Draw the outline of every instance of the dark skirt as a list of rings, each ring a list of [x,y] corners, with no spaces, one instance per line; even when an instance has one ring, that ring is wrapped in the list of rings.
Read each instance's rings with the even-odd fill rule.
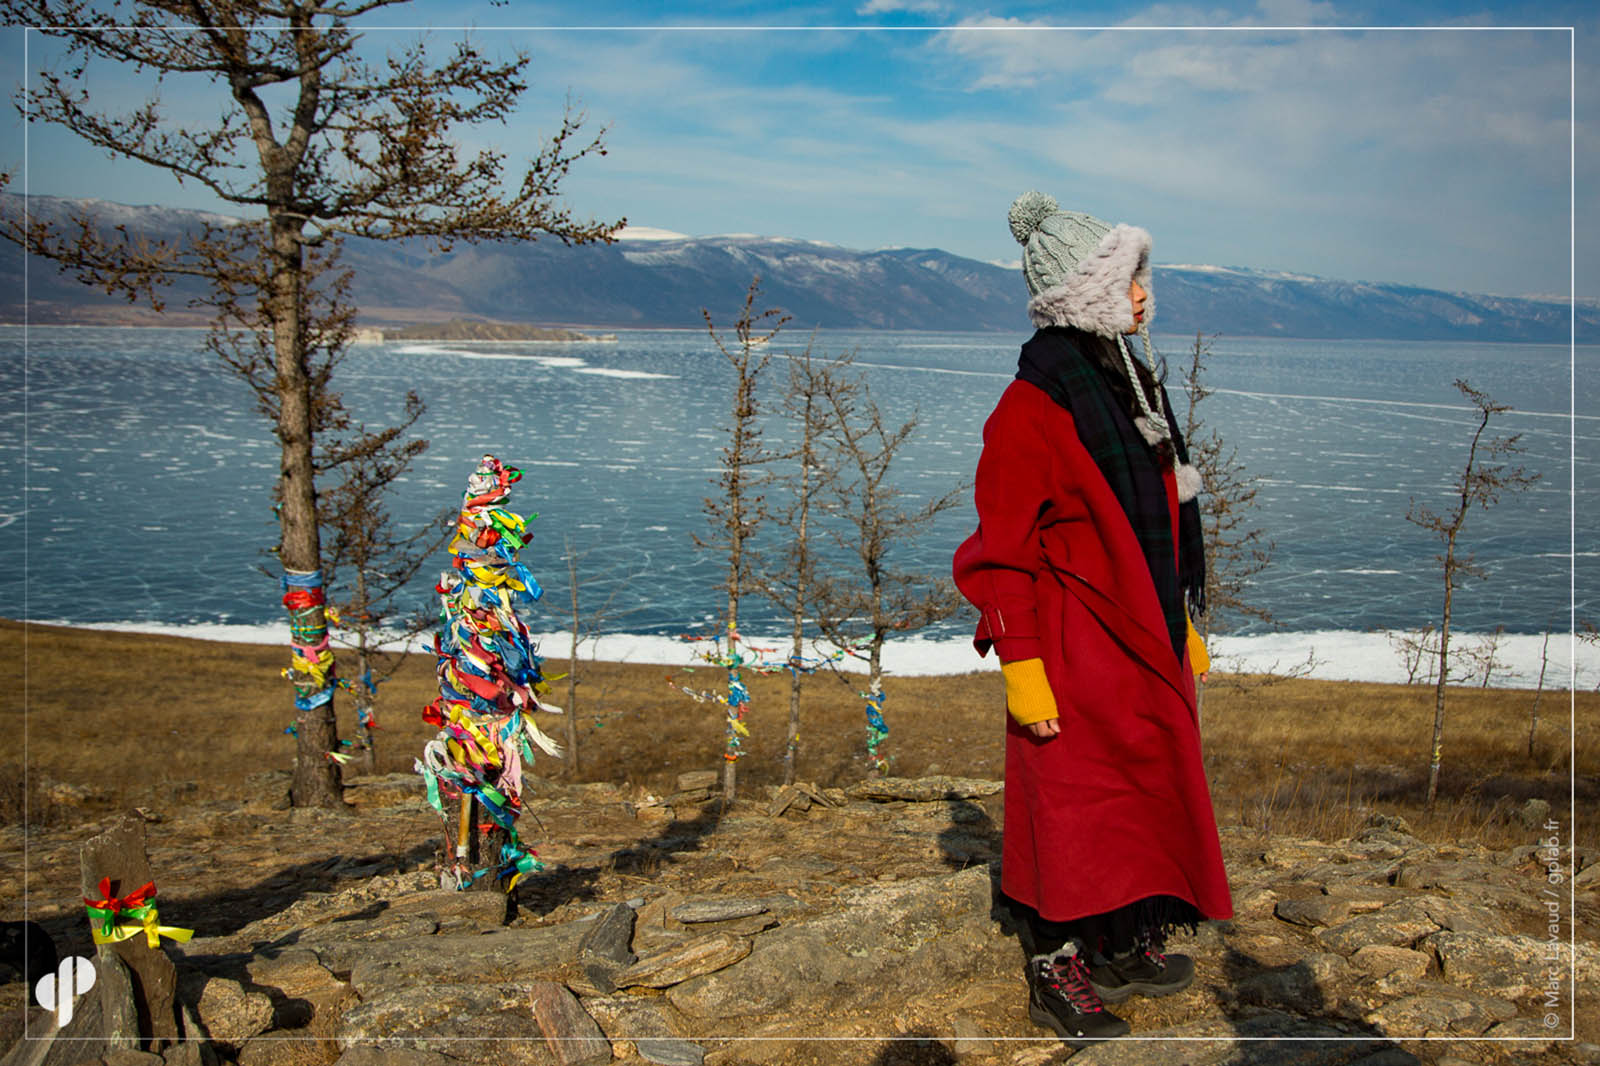
[[[1193,932],[1205,916],[1191,903],[1173,895],[1157,895],[1141,899],[1110,911],[1065,921],[1054,921],[1044,918],[1031,906],[1008,898],[1007,903],[1031,937],[1030,954],[1053,954],[1070,940],[1083,945],[1090,954],[1097,951],[1107,956],[1125,953],[1134,949],[1141,937],[1149,935],[1159,943],[1180,927]]]

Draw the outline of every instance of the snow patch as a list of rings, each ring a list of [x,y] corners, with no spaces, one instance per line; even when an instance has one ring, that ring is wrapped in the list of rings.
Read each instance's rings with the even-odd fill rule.
[[[627,225],[615,235],[617,240],[632,241],[664,241],[687,240],[692,239],[689,235],[659,228],[652,227]]]

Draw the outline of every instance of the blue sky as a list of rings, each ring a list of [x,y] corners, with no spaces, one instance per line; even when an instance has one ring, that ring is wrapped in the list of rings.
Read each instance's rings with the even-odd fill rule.
[[[523,49],[533,56],[526,104],[506,127],[479,129],[470,140],[529,155],[569,94],[607,135],[610,155],[579,165],[564,188],[578,213],[695,235],[741,232],[797,237],[855,247],[938,247],[987,261],[1017,258],[1004,218],[1010,199],[1029,187],[1052,193],[1066,206],[1151,230],[1157,263],[1211,263],[1482,292],[1567,295],[1569,288],[1572,81],[1576,80],[1577,295],[1599,296],[1600,247],[1581,232],[1596,211],[1596,157],[1583,123],[1600,102],[1594,77],[1595,22],[1585,5],[1342,4],[1288,0],[1211,4],[957,6],[938,0],[860,0],[856,3],[698,5],[693,14],[664,16],[651,4],[508,1],[501,5],[424,2],[382,13],[365,37],[373,50],[409,43],[423,26],[444,42],[467,26],[488,48]],[[28,130],[26,180],[30,192],[205,208],[216,204],[138,164],[115,163],[47,127]],[[206,85],[181,93],[176,79],[165,89],[175,112],[202,120],[222,105]],[[0,77],[14,87],[24,75],[23,31],[7,28]],[[140,91],[108,68],[95,75],[90,91],[107,99],[137,99]],[[22,124],[6,114],[3,167],[22,169]],[[1378,24],[1432,27],[1428,30],[1355,32],[1346,28]],[[1509,28],[1574,25],[1577,34]]]

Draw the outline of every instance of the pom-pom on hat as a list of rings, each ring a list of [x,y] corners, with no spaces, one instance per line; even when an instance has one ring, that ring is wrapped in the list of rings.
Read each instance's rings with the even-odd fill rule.
[[[1030,295],[1029,314],[1036,326],[1071,325],[1112,339],[1133,328],[1132,310],[1127,295],[1130,281],[1137,279],[1148,294],[1150,285],[1148,232],[1125,224],[1112,225],[1085,213],[1061,210],[1055,198],[1031,189],[1017,198],[1009,208],[1008,221],[1012,235],[1023,246],[1022,267]],[[1154,310],[1147,304],[1146,322]]]

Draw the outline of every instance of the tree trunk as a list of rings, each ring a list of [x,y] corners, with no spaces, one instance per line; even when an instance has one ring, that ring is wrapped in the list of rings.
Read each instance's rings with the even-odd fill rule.
[[[729,701],[727,715],[728,719],[722,776],[722,802],[725,806],[736,798],[737,782],[737,736],[732,724],[743,714],[747,704],[733,704],[735,684],[742,677],[738,667],[730,665],[727,669]],[[732,536],[733,545],[730,552],[731,560],[729,581],[727,657],[731,660],[736,656],[739,643],[737,625],[739,574],[742,545],[742,538],[737,531],[737,524],[740,520],[740,509],[735,507],[736,529]]]
[[[355,696],[357,720],[356,734],[361,750],[359,758],[361,767],[367,774],[374,774],[377,770],[375,747],[375,735],[372,725],[375,702],[374,692],[368,684],[372,665],[369,659],[368,635],[363,623],[359,636],[358,660],[359,682]]]
[[[735,743],[737,737],[732,724],[743,711],[733,704],[735,685],[741,678],[739,667],[727,666],[729,702],[727,714],[727,739],[725,743],[724,760],[722,772],[722,795],[721,804],[725,807],[736,799],[737,783],[737,749]],[[737,598],[730,595],[730,615],[727,654],[730,660],[736,655],[738,645],[736,623]]]
[[[1538,719],[1539,707],[1548,664],[1548,648],[1550,633],[1548,629],[1544,635],[1541,657],[1541,669],[1538,681],[1530,715],[1530,722],[1527,745],[1527,755],[1530,760],[1534,758],[1535,736]]]
[[[728,634],[727,655],[731,661],[738,653],[739,640],[738,625],[738,610],[741,587],[743,527],[742,501],[739,491],[736,487],[732,493],[734,524],[730,539],[730,569],[728,581]],[[722,776],[723,805],[734,802],[737,790],[737,758],[740,750],[735,746],[738,738],[733,726],[734,721],[742,719],[747,703],[733,704],[735,684],[743,678],[739,667],[728,666],[729,695],[727,735]]]
[[[1432,811],[1436,799],[1442,752],[1442,738],[1445,716],[1445,689],[1448,678],[1447,661],[1449,642],[1453,590],[1454,558],[1454,535],[1448,537],[1444,565],[1446,586],[1439,635],[1438,675],[1436,681],[1435,709],[1431,744],[1429,773],[1425,801],[1425,809]]]
[[[789,696],[789,716],[783,767],[783,785],[792,785],[795,779],[800,715],[800,702],[802,683],[801,665],[803,648],[803,612],[797,610],[792,619],[794,624],[790,666],[791,681]]]
[[[875,631],[871,642],[869,654],[869,689],[870,697],[869,708],[881,716],[883,697],[881,654],[884,638],[882,631]],[[868,728],[869,746],[869,778],[884,776],[887,760],[878,750],[873,740],[874,726],[869,716]],[[885,737],[887,733],[886,723],[882,728]]]
[[[791,660],[790,711],[784,758],[783,785],[791,785],[795,779],[799,730],[805,610],[809,589],[807,578],[809,571],[809,509],[811,489],[812,412],[808,400],[803,424],[802,471],[796,557],[796,582],[794,603]]]
[[[577,780],[580,768],[576,711],[576,699],[580,625],[577,561],[569,541],[567,545],[572,623],[567,684],[567,703],[565,709],[564,735],[566,744],[566,773],[569,780]]]
[[[372,665],[370,657],[369,635],[371,623],[370,607],[366,577],[365,559],[359,557],[356,561],[355,598],[353,606],[356,615],[358,684],[355,689],[356,719],[356,740],[360,748],[359,765],[366,774],[376,774],[375,738],[372,724],[375,701],[375,686],[370,684]]]
[[[303,257],[297,222],[274,218],[271,223],[271,264],[268,312],[272,327],[279,406],[277,432],[281,446],[280,493],[280,561],[287,571],[311,573],[321,568],[314,473],[311,392],[304,351],[301,288]],[[337,731],[332,697],[324,703],[296,713],[297,752],[290,797],[293,806],[339,806],[342,802],[339,766],[326,755],[337,749]],[[310,612],[309,623],[326,631],[326,612],[320,606]]]

